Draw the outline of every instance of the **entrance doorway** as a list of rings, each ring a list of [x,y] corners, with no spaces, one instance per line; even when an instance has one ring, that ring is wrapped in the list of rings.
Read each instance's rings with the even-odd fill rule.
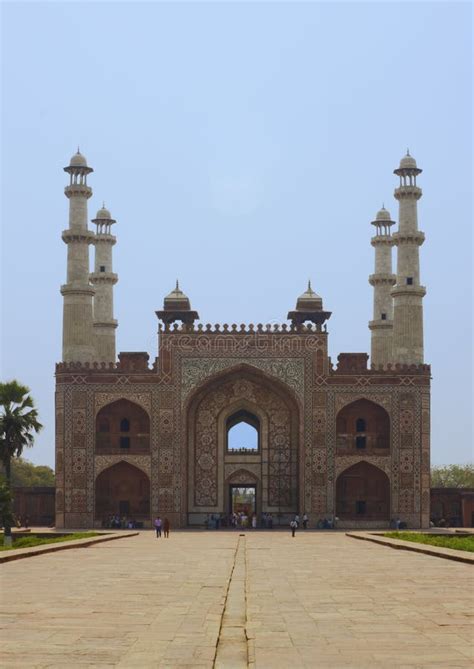
[[[230,485],[230,510],[232,514],[242,515],[247,517],[249,520],[256,512],[257,507],[256,504],[256,485],[249,485],[241,484],[239,485]]]

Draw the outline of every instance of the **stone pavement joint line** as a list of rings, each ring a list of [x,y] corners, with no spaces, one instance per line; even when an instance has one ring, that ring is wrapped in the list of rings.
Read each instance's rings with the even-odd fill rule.
[[[0,567],[0,628],[2,669],[118,668],[123,669],[235,669],[246,665],[253,669],[399,669],[473,668],[473,566],[409,551],[383,549],[371,542],[356,541],[338,532],[298,532],[294,539],[289,532],[249,531],[240,540],[237,532],[173,531],[169,539],[157,539],[149,530],[123,541],[114,541],[7,563]]]
[[[246,599],[245,586],[246,582],[245,535],[240,535],[236,549],[234,563],[229,582],[218,640],[214,665],[215,669],[223,669],[231,667],[235,669],[246,669],[248,665],[248,655],[246,629]]]

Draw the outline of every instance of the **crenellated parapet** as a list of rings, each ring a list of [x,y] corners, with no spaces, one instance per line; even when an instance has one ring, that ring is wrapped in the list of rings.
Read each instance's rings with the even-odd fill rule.
[[[323,327],[319,324],[314,324],[297,325],[293,323],[289,324],[283,323],[261,324],[263,323],[253,324],[214,324],[184,324],[180,325],[176,323],[171,324],[167,323],[159,323],[159,333],[196,334],[210,334],[251,335],[256,333],[269,334],[296,334],[327,333],[326,325]]]

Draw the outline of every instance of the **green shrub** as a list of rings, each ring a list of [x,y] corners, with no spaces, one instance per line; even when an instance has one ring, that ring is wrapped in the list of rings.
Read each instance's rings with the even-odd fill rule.
[[[474,552],[474,535],[462,536],[452,534],[448,535],[438,535],[425,533],[409,532],[387,532],[383,536],[396,539],[418,543],[426,544],[446,548]]]

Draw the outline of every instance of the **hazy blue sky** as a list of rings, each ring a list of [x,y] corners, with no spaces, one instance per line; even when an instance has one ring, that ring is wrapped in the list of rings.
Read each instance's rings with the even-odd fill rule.
[[[157,350],[155,313],[177,276],[204,323],[283,321],[310,277],[332,315],[328,325],[333,362],[341,351],[370,351],[369,323],[373,295],[367,279],[373,270],[372,221],[382,202],[397,217],[393,189],[398,181],[392,172],[408,146],[424,171],[419,180],[424,194],[419,206],[420,227],[427,235],[421,254],[422,281],[428,288],[425,300],[425,354],[433,372],[432,455],[433,463],[466,462],[472,455],[472,249],[471,166],[472,20],[470,3],[117,3],[21,3],[3,4],[3,147],[2,378],[16,377],[31,387],[46,428],[28,457],[36,463],[54,464],[53,364],[61,358],[62,299],[58,287],[65,282],[66,248],[60,236],[68,221],[68,200],[62,195],[67,176],[62,170],[79,144],[93,169],[89,219],[104,200],[117,220],[114,263],[120,279],[115,291],[119,350],[147,350],[154,359]]]

